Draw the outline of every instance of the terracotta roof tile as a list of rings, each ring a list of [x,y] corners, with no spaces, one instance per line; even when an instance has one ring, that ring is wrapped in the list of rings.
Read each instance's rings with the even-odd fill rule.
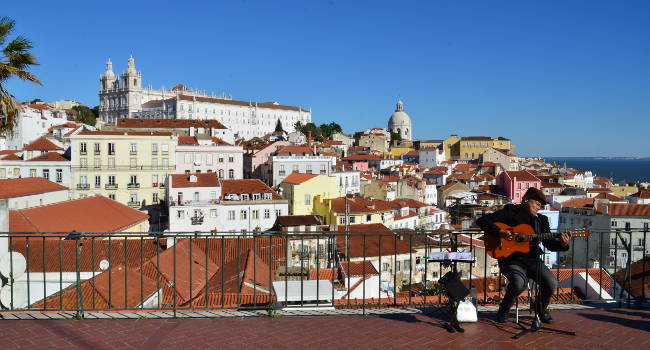
[[[130,129],[138,128],[153,129],[167,129],[182,128],[184,129],[192,127],[199,128],[222,129],[227,129],[224,125],[217,120],[207,120],[185,119],[163,119],[161,118],[151,119],[123,118],[119,118],[116,124],[116,127]]]
[[[278,154],[289,153],[294,154],[292,153],[309,154],[313,154],[313,153],[312,149],[306,146],[286,146],[277,151]]]
[[[365,260],[367,261],[353,261],[349,262],[345,261],[341,262],[341,268],[344,275],[344,278],[348,276],[353,277],[376,275],[379,273],[373,265],[371,261]]]
[[[631,216],[635,216],[650,217],[650,204],[639,204],[617,203],[608,203],[608,213],[605,215],[614,216],[624,216],[628,217]],[[603,214],[603,206],[599,206],[599,212]]]
[[[630,196],[634,197],[642,199],[650,199],[650,191],[640,191]]]
[[[171,179],[172,183],[172,187],[176,188],[199,187],[218,187],[219,185],[216,173],[212,172],[210,173],[181,174],[170,174]]]
[[[364,256],[364,251],[366,257],[372,257],[381,255],[406,254],[412,251],[409,247],[409,242],[406,240],[402,240],[399,236],[382,224],[357,224],[349,226],[349,230],[353,232],[349,237],[349,241],[347,246],[350,258],[359,258]],[[344,235],[337,235],[336,240],[339,251],[346,255],[346,240]],[[345,226],[339,226],[337,230],[341,232],[345,230]],[[364,248],[364,232],[365,234],[365,251]],[[381,241],[381,252],[379,250]]]
[[[32,177],[28,178],[5,179],[0,180],[0,198],[8,198],[24,196],[55,191],[68,190],[68,187],[66,187],[43,178],[39,177]]]
[[[41,137],[29,144],[24,147],[23,150],[33,150],[48,151],[52,151],[63,150],[63,148],[59,146],[58,146],[51,141],[44,137]]]
[[[541,182],[541,180],[528,171],[524,170],[522,171],[505,171],[506,175],[511,178],[511,179],[516,177],[518,182],[519,181],[530,181],[532,182],[537,181]]]
[[[292,173],[288,176],[282,181],[283,183],[294,184],[301,184],[314,178],[320,176],[316,174],[312,174],[294,173],[296,172]]]
[[[273,200],[281,200],[285,199],[275,192],[275,191],[258,179],[243,179],[239,180],[221,180],[222,192],[222,196],[226,196],[230,194],[242,194],[265,193],[272,193]]]
[[[121,136],[119,135],[128,136],[171,136],[172,134],[171,132],[167,132],[139,131],[96,131],[84,130],[77,135],[110,135]]]
[[[0,158],[0,160],[22,160],[22,158],[14,153],[11,153],[4,156],[5,157]]]
[[[55,152],[47,152],[47,153],[40,155],[26,161],[36,162],[39,161],[53,161],[66,162],[70,162],[70,159],[65,158],[62,154]]]
[[[254,107],[261,108],[288,110],[307,112],[307,110],[298,107],[281,105],[270,102],[261,103],[257,102],[242,101],[225,99],[204,97],[196,97],[184,95],[179,95],[179,99],[190,101],[195,100],[198,102],[202,102],[215,103]]]
[[[562,207],[568,207],[582,209],[586,208],[589,209],[593,209],[594,202],[594,198],[577,198],[575,199],[569,200],[561,203]]]
[[[9,211],[10,219],[10,232],[69,232],[73,231],[82,232],[119,232],[147,220],[149,216],[139,211],[102,196],[90,197],[62,202],[31,208]]]

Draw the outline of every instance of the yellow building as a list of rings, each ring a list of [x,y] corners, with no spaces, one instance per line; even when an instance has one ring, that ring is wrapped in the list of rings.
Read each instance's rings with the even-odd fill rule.
[[[405,154],[416,149],[408,147],[392,147],[388,153],[393,156],[400,157]]]
[[[459,137],[456,135],[451,135],[449,138],[443,141],[446,159],[479,159],[484,152],[491,148],[512,151],[512,146],[509,139],[501,137],[494,138],[486,136],[471,136]]]
[[[314,214],[314,200],[317,195],[323,198],[335,198],[344,195],[340,192],[340,188],[336,182],[336,177],[330,176],[312,174],[292,173],[283,180],[279,186],[282,190],[282,196],[289,200],[289,211],[290,215],[307,215]]]
[[[372,224],[370,223],[382,224],[391,223],[393,219],[392,207],[378,207],[371,202],[361,197],[347,197],[347,201],[345,197],[324,199],[320,196],[316,196],[314,200],[314,213],[323,217],[324,224],[329,225],[331,224],[346,225],[346,205],[348,206],[347,215],[350,225],[359,224]]]
[[[84,131],[71,137],[71,159],[72,175],[71,184],[72,198],[83,198],[95,195],[102,195],[134,208],[139,208],[158,204],[159,200],[165,198],[164,184],[167,175],[174,172],[175,166],[175,149],[178,139],[169,132],[144,132]]]
[[[613,195],[614,195],[620,198],[624,198],[627,196],[637,193],[639,190],[639,188],[633,185],[614,185],[608,188],[611,190]]]

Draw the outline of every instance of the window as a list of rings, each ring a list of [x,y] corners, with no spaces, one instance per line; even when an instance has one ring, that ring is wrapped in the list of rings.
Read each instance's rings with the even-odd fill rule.
[[[158,167],[158,158],[152,158],[152,169],[157,169]]]
[[[400,261],[396,261],[396,271],[401,271],[401,263]]]
[[[311,200],[312,198],[310,194],[305,194],[304,197],[304,204],[307,205],[311,205]]]
[[[366,217],[366,222],[371,222],[372,220],[372,216],[371,214],[367,214]]]
[[[240,220],[247,220],[248,213],[247,210],[241,210],[240,213]]]
[[[101,186],[101,176],[97,175],[95,177],[95,188],[100,188]]]
[[[616,227],[617,225],[617,221],[613,220],[611,223],[612,228],[613,227]]]
[[[221,155],[218,159],[219,164],[220,163],[223,163],[224,161],[224,159]]]
[[[168,167],[168,162],[169,162],[168,158],[162,158],[162,165],[163,169],[167,169]]]
[[[384,271],[388,271],[389,269],[389,264],[384,262],[383,264],[382,262],[382,265],[381,270]]]
[[[130,168],[137,168],[137,158],[130,158]]]
[[[87,168],[87,159],[85,158],[80,158],[80,168]]]
[[[282,215],[282,211],[280,209],[276,209],[278,210],[275,210],[276,217],[278,217]]]
[[[6,169],[4,168],[0,168],[0,178],[6,178]]]
[[[408,259],[404,261],[404,270],[410,270],[411,268],[411,261],[412,260]]]
[[[299,172],[299,165],[295,164],[292,167],[292,172]]]
[[[184,219],[184,210],[178,210],[177,214],[177,218],[180,219]]]
[[[210,217],[212,218],[216,218],[217,216],[217,209],[210,209]]]
[[[193,200],[196,202],[198,202],[200,198],[199,192],[194,192],[193,196]]]
[[[116,196],[115,198],[115,194],[110,194],[108,195],[109,199],[114,200],[115,200]]]
[[[519,198],[520,197],[520,193],[516,193],[516,198]]]
[[[100,144],[98,143],[94,143],[94,153],[95,155],[99,155],[101,153],[100,150]]]
[[[279,176],[283,176],[287,173],[285,171],[285,167],[284,165],[280,165],[279,168]]]
[[[629,222],[625,222],[625,230],[628,231],[631,229],[631,223]]]
[[[356,217],[354,216],[350,216],[349,218],[350,224],[352,224],[356,222]]]
[[[157,155],[158,151],[158,144],[156,143],[152,143],[151,146],[152,155]]]
[[[61,169],[56,169],[56,181],[57,183],[61,183],[62,182],[63,170]]]
[[[272,194],[270,193],[264,193],[264,199],[267,200],[271,200],[272,198]]]
[[[138,183],[137,180],[137,175],[130,175],[130,182],[129,184],[133,185]]]
[[[113,175],[109,175],[108,178],[108,185],[114,186],[116,183],[116,177]]]
[[[110,169],[114,169],[115,167],[115,159],[113,158],[108,158],[108,168]]]
[[[43,176],[42,177],[49,180],[50,178],[49,169],[43,169],[42,172]]]
[[[339,217],[339,223],[340,225],[344,225],[345,223],[345,217]]]
[[[85,142],[81,142],[83,143],[80,143],[80,154],[84,154],[83,155],[87,154],[87,146]]]
[[[186,164],[190,164],[192,160],[191,159],[191,154],[189,153],[185,153],[184,158],[185,165]]]
[[[306,173],[308,174],[312,174],[312,166],[313,165],[309,164],[307,165],[306,166]]]
[[[517,184],[517,189],[522,189],[522,184],[520,183]]]
[[[94,168],[100,168],[101,162],[100,158],[94,158]]]
[[[229,156],[228,160],[230,163],[234,162],[234,157],[233,156]]]
[[[219,169],[218,172],[218,177],[219,179],[223,179],[224,177],[224,171],[223,169]]]
[[[168,155],[169,149],[169,145],[167,144],[162,144],[162,155]]]
[[[264,219],[269,219],[270,217],[270,211],[269,209],[265,209],[264,212]]]
[[[29,173],[30,175],[28,176],[32,177],[36,177],[37,175],[37,170],[35,169],[30,169]]]
[[[259,210],[252,210],[251,215],[252,219],[256,220],[259,219]]]
[[[228,213],[228,220],[235,220],[235,211],[233,210],[229,210]]]
[[[81,175],[79,179],[81,185],[83,186],[87,185],[88,181],[87,183],[87,176],[85,175]]]
[[[154,203],[158,203],[159,199],[159,197],[158,193],[154,192],[152,195],[152,202]]]
[[[326,173],[326,166],[325,164],[321,164],[320,167],[320,174],[325,175]]]
[[[115,144],[113,143],[108,143],[108,154],[111,155],[115,155]]]
[[[232,169],[231,168],[228,172],[229,176],[229,179],[233,179],[235,178],[234,174],[234,170]]]
[[[207,154],[206,157],[206,165],[212,165],[213,163],[213,155],[211,154]]]
[[[648,224],[647,222],[643,224],[643,228],[644,232],[648,232],[649,228],[649,222]]]

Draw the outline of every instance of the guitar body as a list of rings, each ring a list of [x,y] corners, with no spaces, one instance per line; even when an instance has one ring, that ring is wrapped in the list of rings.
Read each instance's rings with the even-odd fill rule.
[[[484,234],[484,241],[488,255],[489,255],[493,258],[498,259],[505,258],[516,252],[527,253],[530,251],[530,243],[528,239],[520,240],[515,239],[511,240],[507,240],[501,237],[494,237],[489,234]],[[529,224],[521,224],[513,227],[500,222],[493,223],[501,229],[510,231],[520,236],[531,235],[535,235],[534,229]]]

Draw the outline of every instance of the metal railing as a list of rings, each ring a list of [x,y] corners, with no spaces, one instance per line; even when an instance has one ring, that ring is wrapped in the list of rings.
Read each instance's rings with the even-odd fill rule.
[[[440,261],[430,262],[433,256],[442,257],[457,241],[458,249],[472,254],[472,260],[457,264],[463,281],[479,305],[497,304],[503,296],[507,281],[500,273],[497,262],[486,253],[481,231],[371,231],[354,229],[347,232],[246,232],[241,234],[217,232],[133,233],[0,233],[0,240],[6,242],[7,252],[0,252],[0,272],[3,286],[0,292],[2,310],[61,311],[155,310],[245,309],[314,308],[353,308],[430,307],[446,305],[447,297],[438,281],[449,269],[449,264]],[[636,261],[628,249],[625,256],[615,244],[613,257],[608,246],[612,240],[646,238],[648,231],[625,232],[626,237],[614,231],[595,232],[588,238],[572,238],[570,248],[551,269],[560,285],[553,298],[553,303],[615,303],[629,306],[646,302],[645,278],[650,261]],[[613,266],[593,267],[596,262],[613,261]]]

